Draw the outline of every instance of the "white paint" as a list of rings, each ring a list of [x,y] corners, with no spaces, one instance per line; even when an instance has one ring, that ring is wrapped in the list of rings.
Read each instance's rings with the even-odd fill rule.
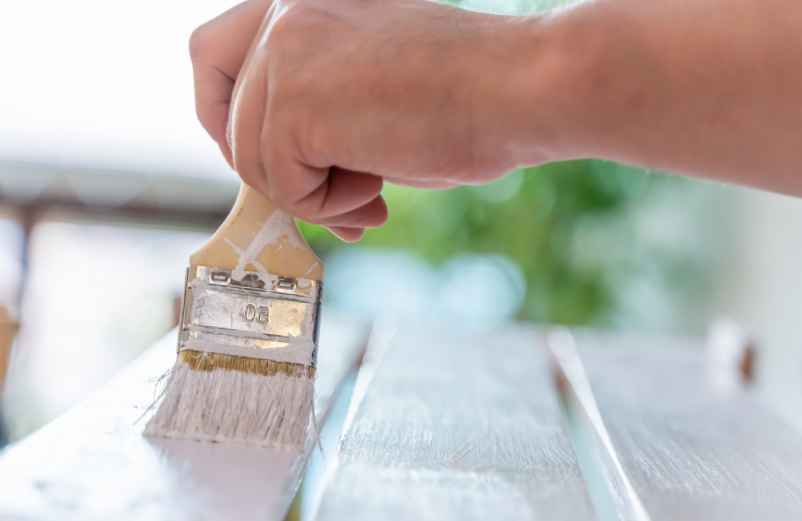
[[[187,349],[246,357],[268,359],[280,362],[287,362],[310,365],[316,348],[313,340],[316,314],[320,312],[311,304],[306,304],[290,316],[282,316],[282,308],[272,307],[274,303],[258,298],[250,300],[248,296],[233,294],[228,289],[213,285],[201,280],[191,282],[193,305],[187,319],[190,323],[202,325],[211,328],[204,334],[188,338],[185,345]],[[278,323],[290,320],[297,321],[297,336],[286,337],[286,341],[268,341],[263,338],[251,337],[224,330],[213,335],[209,331],[215,327],[227,328],[240,332],[249,332],[255,335],[274,334],[284,335],[283,326],[274,329],[270,322],[266,327],[258,322],[247,323],[236,318],[241,312],[241,307],[247,303],[252,303],[257,306],[266,305],[271,306],[270,313],[276,313]]]
[[[310,287],[313,281],[306,279],[313,271],[319,267],[320,263],[316,261],[311,264],[304,274],[302,278],[298,280],[298,288],[305,289]]]
[[[461,335],[456,331],[437,332],[415,320],[415,324],[399,321],[398,334],[391,338],[377,335],[378,353],[368,350],[370,374],[359,374],[337,467],[322,498],[316,520],[458,520],[462,521],[500,519],[552,521],[595,519],[568,438],[563,434],[559,409],[552,390],[545,355],[539,350],[534,332],[523,328],[491,335]]]
[[[710,379],[702,342],[596,333],[576,334],[579,357],[574,359],[588,379],[585,389],[593,395],[621,468],[632,488],[653,521],[741,521],[802,519],[802,447],[799,434],[758,402],[755,396],[741,389],[723,389]],[[611,496],[630,497],[613,478],[616,474],[609,458],[601,473],[608,476],[607,483]],[[607,444],[598,443],[599,451],[611,451]],[[590,417],[579,416],[580,420],[591,421]]]
[[[197,521],[231,519],[251,521],[282,518],[298,483],[305,452],[146,438],[141,435],[146,418],[140,418],[153,400],[157,380],[175,361],[175,334],[170,334],[87,402],[0,454],[0,519],[87,521],[168,519],[172,521]],[[358,355],[364,330],[328,312],[321,328],[321,350],[314,402],[320,419],[324,415],[337,384]]]
[[[283,245],[280,239],[284,238],[291,247],[300,249],[306,247],[304,241],[297,228],[292,217],[280,210],[275,210],[256,233],[250,243],[244,249],[225,238],[226,243],[238,254],[238,263],[232,272],[233,278],[242,279],[245,275],[246,268],[250,265],[256,268],[261,275],[267,276],[269,272],[258,260],[267,246],[276,246],[280,249]]]
[[[171,371],[161,402],[145,429],[145,436],[162,437],[210,442],[220,442],[292,449],[302,449],[312,422],[312,403],[314,384],[311,378],[279,374],[268,376],[228,370],[198,371],[179,361]]]
[[[170,373],[156,412],[148,423],[145,432],[146,436],[186,439],[209,442],[236,443],[268,447],[299,448],[305,444],[312,421],[313,381],[305,376],[290,376],[280,373],[267,376],[232,370],[197,371],[179,360]],[[199,340],[189,339],[183,347],[204,352],[268,359],[272,361],[300,363],[305,366],[314,364],[315,346],[312,339],[318,307],[302,304],[303,309],[278,310],[279,321],[299,322],[298,341],[285,342],[282,347],[262,348],[265,341],[225,332],[213,336],[219,341],[208,340],[214,335],[202,333]],[[254,266],[266,280],[271,275],[259,260],[268,246],[301,248],[305,245],[291,216],[275,209],[243,250],[226,237],[225,242],[237,253],[238,261],[231,278],[243,281],[248,267]],[[233,317],[239,314],[244,297],[229,300],[227,290],[211,286],[201,280],[192,282],[193,304],[189,322],[211,327],[220,326],[241,330],[249,324],[232,325]],[[269,302],[271,313],[280,302]],[[265,332],[272,333],[272,318]],[[257,322],[254,327],[263,327]]]

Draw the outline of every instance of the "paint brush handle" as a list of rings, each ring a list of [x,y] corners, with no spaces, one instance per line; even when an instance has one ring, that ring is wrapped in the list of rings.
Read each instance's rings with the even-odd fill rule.
[[[190,265],[232,269],[240,268],[249,271],[266,271],[278,276],[322,280],[323,265],[300,233],[293,218],[278,208],[274,203],[246,184],[242,183],[237,199],[230,213],[208,242],[190,256]]]

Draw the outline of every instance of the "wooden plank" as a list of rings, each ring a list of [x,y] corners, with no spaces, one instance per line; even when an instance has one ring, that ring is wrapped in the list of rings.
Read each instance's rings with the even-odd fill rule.
[[[533,520],[586,520],[595,518],[569,442],[562,429],[561,418],[544,351],[538,351],[535,332],[524,328],[473,336],[428,331],[418,323],[389,339],[386,347],[370,346],[370,366],[360,371],[336,467],[320,502],[317,520],[477,520],[500,519]]]
[[[4,306],[0,306],[0,451],[8,442],[6,428],[2,410],[6,373],[11,357],[12,346],[19,327],[18,323],[12,318],[8,311]]]
[[[565,337],[556,343],[558,358],[572,389],[577,427],[591,433],[596,452],[607,454],[600,460],[611,496],[619,500],[617,518],[683,521],[724,521],[791,520],[802,519],[802,439],[797,432],[766,409],[745,389],[711,377],[718,371],[708,365],[700,343],[584,333],[576,336],[577,351]]]
[[[11,356],[11,348],[19,328],[19,324],[13,319],[5,307],[0,305],[0,397],[2,397],[6,373]]]
[[[175,336],[172,332],[94,397],[0,455],[0,519],[95,520],[123,519],[128,520],[168,519],[172,521],[234,519],[248,521],[281,518],[288,507],[299,481],[305,454],[299,451],[216,445],[144,438],[141,433],[147,418],[140,418],[153,399],[156,381],[175,361]],[[323,313],[318,375],[316,383],[316,408],[319,417],[324,414],[337,385],[349,368],[353,366],[364,342],[364,328],[339,320],[330,313]]]

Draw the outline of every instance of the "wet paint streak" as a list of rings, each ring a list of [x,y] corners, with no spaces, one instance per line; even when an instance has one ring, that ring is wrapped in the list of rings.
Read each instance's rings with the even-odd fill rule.
[[[201,521],[223,519],[258,521],[281,518],[289,505],[300,477],[303,454],[296,451],[145,438],[142,433],[160,376],[172,366],[175,359],[176,337],[174,331],[86,402],[0,454],[0,519],[84,521],[169,519],[179,521]],[[323,416],[340,380],[353,365],[364,344],[364,328],[329,311],[321,324],[321,346],[315,392],[315,406],[319,417]]]

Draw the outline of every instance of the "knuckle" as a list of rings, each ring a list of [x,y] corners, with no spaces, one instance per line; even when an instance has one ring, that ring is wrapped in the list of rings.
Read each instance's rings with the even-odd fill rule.
[[[296,191],[282,194],[284,197],[283,202],[291,213],[308,222],[319,223],[324,217],[322,214],[322,204],[324,199],[319,192],[314,192],[310,194],[302,193],[295,193]]]
[[[308,32],[309,8],[301,3],[293,3],[288,5],[272,20],[267,38],[268,44],[272,47],[289,47],[294,46],[303,41],[306,35],[308,38]]]
[[[321,220],[323,219],[323,198],[310,195],[294,203],[295,210],[305,219],[310,221]]]
[[[190,56],[193,61],[198,61],[206,57],[213,49],[212,35],[208,24],[203,24],[194,30],[191,34],[189,40],[189,52]]]
[[[317,213],[313,212],[303,209],[296,209],[291,210],[291,213],[296,216],[300,219],[306,222],[319,225],[325,224],[326,220],[321,216]]]
[[[269,32],[267,36],[267,42],[272,47],[278,46],[286,42],[288,38],[291,38],[294,31],[294,17],[291,10],[287,10],[276,17],[270,24]]]

